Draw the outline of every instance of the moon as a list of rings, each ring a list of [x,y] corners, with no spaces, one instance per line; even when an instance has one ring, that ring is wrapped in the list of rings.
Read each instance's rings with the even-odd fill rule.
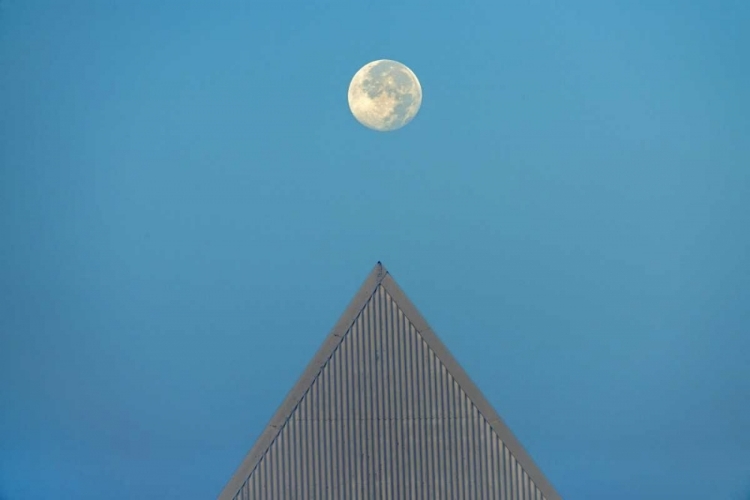
[[[411,121],[416,115],[421,105],[422,97],[422,91],[420,83],[415,74],[405,65],[396,61],[384,59],[370,62],[357,71],[351,81],[348,91],[348,101],[350,109],[355,118],[363,125],[371,129],[384,132],[399,129]]]

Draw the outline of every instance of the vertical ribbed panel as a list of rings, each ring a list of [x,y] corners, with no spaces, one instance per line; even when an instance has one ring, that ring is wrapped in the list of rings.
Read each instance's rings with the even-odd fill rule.
[[[376,290],[332,354],[235,497],[242,500],[379,499],[464,500],[546,500],[539,489],[405,315],[381,285]]]

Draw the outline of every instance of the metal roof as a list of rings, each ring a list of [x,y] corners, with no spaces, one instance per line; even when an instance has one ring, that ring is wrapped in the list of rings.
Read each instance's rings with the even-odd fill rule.
[[[465,500],[559,500],[559,496],[515,437],[382,265],[378,263],[221,494],[219,500],[398,499]]]

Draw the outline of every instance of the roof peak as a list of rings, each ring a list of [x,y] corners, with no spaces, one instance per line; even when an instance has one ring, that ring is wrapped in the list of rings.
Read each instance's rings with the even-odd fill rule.
[[[509,429],[438,337],[382,264],[378,261],[328,336],[219,497],[223,499],[247,498],[258,499],[289,497],[287,486],[281,481],[270,485],[268,477],[284,475],[297,492],[319,487],[318,483],[337,478],[323,496],[333,498],[360,498],[354,490],[338,481],[355,481],[368,492],[379,491],[392,481],[414,481],[415,468],[431,477],[422,477],[420,484],[433,493],[446,490],[439,483],[447,473],[459,474],[454,481],[470,483],[478,481],[539,494],[536,498],[559,500],[559,496]],[[461,470],[436,470],[437,465],[467,460],[467,451],[485,476],[464,476]],[[393,471],[393,462],[409,470]],[[428,462],[413,465],[415,457]],[[461,491],[451,497],[464,498]],[[461,447],[475,446],[472,452]],[[390,422],[385,425],[365,422]],[[475,494],[471,498],[486,498]]]
[[[374,273],[376,273],[378,280],[378,282],[382,281],[382,280],[388,272],[385,267],[382,263],[381,261],[378,261],[375,266],[373,270]]]

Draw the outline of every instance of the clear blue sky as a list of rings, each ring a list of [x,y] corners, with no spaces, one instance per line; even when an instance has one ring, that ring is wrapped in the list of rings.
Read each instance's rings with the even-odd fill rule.
[[[375,263],[381,259],[566,499],[748,499],[750,489],[750,2],[730,1],[429,2],[412,0],[270,2],[39,1],[1,0],[0,5],[0,499],[213,498],[222,488]],[[383,57],[411,66],[424,87],[421,113],[404,129],[385,134],[365,129],[349,114],[346,95],[349,80],[363,64]]]

